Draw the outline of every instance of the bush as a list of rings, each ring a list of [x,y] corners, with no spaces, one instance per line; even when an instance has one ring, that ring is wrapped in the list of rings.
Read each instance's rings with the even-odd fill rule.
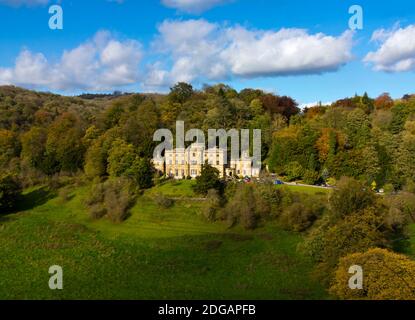
[[[240,223],[245,229],[250,230],[255,229],[259,220],[259,215],[256,209],[256,204],[254,192],[252,185],[244,185],[242,184],[237,187],[234,197],[230,200],[225,208],[224,215],[228,221],[230,226],[234,226],[235,224]]]
[[[256,210],[260,217],[264,219],[273,219],[279,217],[281,210],[282,201],[284,194],[283,190],[275,187],[273,184],[267,184],[263,185],[260,185],[255,188]]]
[[[131,190],[131,185],[123,179],[113,179],[115,180],[110,180],[105,183],[105,195],[104,202],[107,213],[107,217],[114,223],[120,223],[124,221],[128,218],[129,213],[129,209],[133,203],[133,194]]]
[[[320,177],[319,173],[317,171],[309,170],[305,170],[303,177],[304,184],[305,183],[311,185],[313,185],[317,183],[319,181]]]
[[[391,194],[395,192],[395,188],[393,184],[386,184],[383,189],[385,190],[383,191],[387,194]]]
[[[204,217],[209,221],[212,222],[216,221],[218,212],[221,208],[222,204],[222,199],[217,190],[213,189],[212,189],[208,191],[206,202],[202,212]]]
[[[91,205],[89,208],[90,217],[95,220],[98,220],[106,216],[107,214],[107,210],[104,204],[102,203],[98,203]]]
[[[415,262],[404,256],[382,249],[375,248],[363,253],[358,253],[349,255],[341,259],[335,274],[335,279],[330,289],[330,293],[342,299],[359,299],[382,300],[415,300]],[[352,275],[349,272],[349,268],[355,265],[362,267],[363,271],[363,290],[351,290],[349,287],[349,280]]]
[[[2,175],[0,178],[0,209],[6,211],[14,208],[17,202],[22,191],[21,185],[16,178],[10,175]]]
[[[154,200],[157,205],[162,208],[167,209],[171,208],[174,204],[174,200],[167,197],[163,194],[157,194],[154,196]]]
[[[295,161],[296,162],[291,162],[283,168],[286,174],[287,179],[290,181],[293,181],[302,178],[303,174],[304,174],[304,170],[300,163]]]
[[[318,216],[313,210],[312,208],[301,203],[294,203],[289,207],[284,210],[280,218],[280,221],[283,227],[286,229],[297,232],[302,232],[310,228],[316,220]]]
[[[329,200],[330,209],[332,214],[335,219],[339,218],[343,218],[348,215],[355,212],[362,210],[371,206],[375,203],[375,195],[370,189],[359,182],[351,178],[344,177],[337,183],[337,188],[333,190]]]
[[[92,186],[85,200],[85,204],[89,207],[91,207],[96,204],[103,203],[104,201],[105,194],[105,190],[104,183],[97,182],[92,185]]]
[[[93,219],[100,219],[106,216],[110,220],[115,223],[119,223],[125,221],[128,217],[130,208],[134,201],[134,192],[131,183],[126,179],[118,178],[109,180],[104,183],[97,183],[92,186],[85,203],[89,210],[90,217]]]

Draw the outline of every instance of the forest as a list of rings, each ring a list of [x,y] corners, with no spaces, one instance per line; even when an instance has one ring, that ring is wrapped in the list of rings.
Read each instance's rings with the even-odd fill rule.
[[[243,234],[260,230],[275,223],[281,230],[302,236],[296,251],[313,265],[312,278],[319,279],[331,297],[343,299],[415,299],[414,223],[415,215],[415,94],[393,100],[387,93],[371,98],[366,93],[336,101],[330,105],[322,105],[301,109],[293,98],[253,89],[236,90],[224,84],[204,86],[200,91],[185,83],[178,83],[166,94],[139,94],[117,93],[105,95],[86,94],[70,97],[33,91],[11,86],[0,86],[0,214],[7,215],[22,211],[18,204],[29,189],[44,188],[66,203],[70,201],[79,188],[86,188],[82,205],[92,220],[107,220],[119,225],[131,218],[134,205],[139,206],[149,193],[155,206],[166,212],[184,204],[173,195],[157,191],[167,185],[174,188],[177,183],[155,172],[151,162],[155,145],[153,134],[158,128],[166,128],[174,132],[177,119],[184,121],[187,129],[199,128],[207,132],[209,128],[240,129],[262,129],[263,176],[258,183],[246,184],[239,181],[221,181],[215,168],[205,165],[201,176],[195,182],[182,182],[193,187],[185,193],[186,197],[203,197],[203,203],[195,209],[207,223],[223,223],[228,230],[241,228]],[[368,273],[365,290],[352,291],[347,288],[349,266],[361,264]],[[329,185],[335,187],[329,192],[302,192],[292,188],[274,186],[271,174],[287,182],[300,182],[310,185]]]

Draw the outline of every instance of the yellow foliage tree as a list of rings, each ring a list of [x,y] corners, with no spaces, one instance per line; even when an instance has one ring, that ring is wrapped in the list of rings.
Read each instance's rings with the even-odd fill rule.
[[[415,262],[403,255],[398,254],[382,249],[376,248],[371,249],[364,253],[351,254],[341,259],[335,274],[335,278],[333,284],[330,289],[330,293],[342,299],[349,300],[358,300],[362,299],[377,300],[415,300]],[[348,272],[351,266],[360,266],[363,270],[363,290],[349,288],[349,280],[353,275]]]

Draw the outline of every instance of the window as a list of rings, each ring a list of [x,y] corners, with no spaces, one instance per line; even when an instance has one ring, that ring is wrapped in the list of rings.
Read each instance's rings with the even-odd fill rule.
[[[179,175],[179,171],[177,170],[174,172],[176,173],[176,177],[180,176]]]

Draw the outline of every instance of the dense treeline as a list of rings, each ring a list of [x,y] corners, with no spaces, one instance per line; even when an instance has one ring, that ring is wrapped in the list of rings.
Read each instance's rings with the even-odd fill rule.
[[[195,128],[207,129],[253,128],[262,130],[264,166],[289,180],[302,180],[310,184],[321,182],[334,183],[343,176],[353,177],[377,188],[400,189],[414,181],[415,169],[415,97],[408,95],[402,99],[394,101],[386,93],[375,99],[368,98],[367,94],[337,101],[330,106],[318,106],[301,111],[292,98],[279,96],[252,89],[246,89],[239,92],[226,85],[205,86],[201,91],[194,90],[191,85],[180,83],[173,87],[169,95],[115,94],[106,96],[82,95],[88,99],[77,97],[67,97],[46,93],[39,93],[9,86],[0,88],[0,171],[17,176],[25,185],[36,183],[36,178],[65,173],[83,172],[89,179],[111,177],[124,177],[132,180],[141,188],[150,187],[152,178],[151,159],[154,147],[153,134],[159,128],[170,128],[174,133],[176,120],[185,120],[186,129]]]
[[[415,154],[415,97],[408,96],[401,100],[394,101],[385,94],[374,100],[365,95],[338,101],[331,106],[306,109],[302,114],[291,119],[290,125],[274,135],[273,145],[269,160],[271,170],[287,176],[290,180],[301,179],[311,184],[321,180],[327,180],[331,178],[339,179],[343,176],[353,177],[370,185],[400,189],[408,182],[413,181],[415,174],[414,160]]]

